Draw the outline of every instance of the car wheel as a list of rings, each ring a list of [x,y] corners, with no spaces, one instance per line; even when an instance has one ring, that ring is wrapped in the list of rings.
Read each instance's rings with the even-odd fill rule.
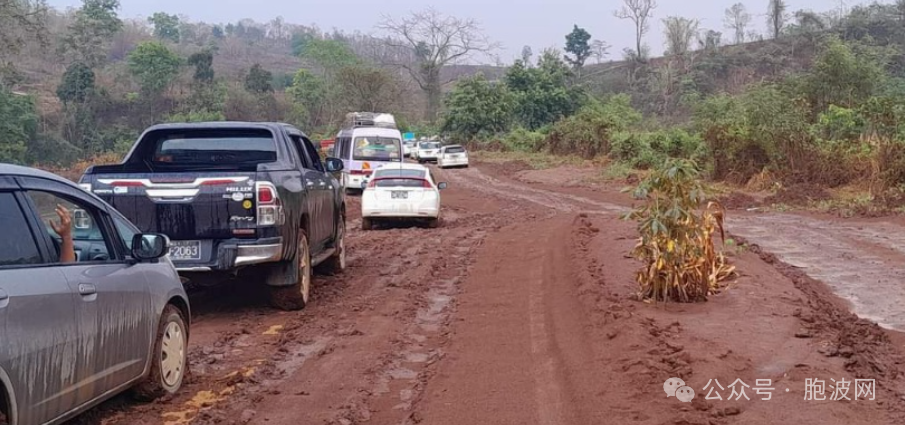
[[[167,305],[160,319],[149,375],[133,389],[136,398],[146,401],[150,401],[165,395],[174,394],[180,389],[187,372],[188,328],[180,310],[172,305]]]
[[[319,266],[319,271],[324,274],[331,275],[336,275],[341,273],[345,270],[346,266],[345,233],[345,220],[342,216],[340,223],[338,225],[335,246],[335,252]]]
[[[307,235],[304,231],[300,230],[298,240],[298,248],[295,259],[291,263],[297,271],[297,278],[295,282],[288,286],[270,286],[270,298],[271,304],[280,309],[289,311],[300,310],[306,306],[309,300],[310,289],[312,277],[311,274],[311,262],[310,253]]]
[[[433,218],[428,220],[428,228],[438,228],[440,225],[440,219],[438,218]]]
[[[362,230],[367,231],[369,231],[373,229],[373,220],[370,218],[366,217],[362,218]]]

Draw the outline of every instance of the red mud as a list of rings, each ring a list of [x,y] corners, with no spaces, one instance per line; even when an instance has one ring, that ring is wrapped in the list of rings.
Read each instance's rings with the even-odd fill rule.
[[[81,417],[76,423],[121,425],[166,424],[514,424],[893,424],[905,423],[901,382],[902,336],[857,318],[827,286],[806,276],[803,270],[780,262],[756,246],[732,254],[741,276],[708,303],[691,305],[649,305],[636,300],[633,273],[640,265],[626,255],[635,242],[634,225],[616,218],[632,200],[612,188],[557,187],[554,181],[527,185],[512,178],[512,169],[484,166],[439,172],[441,180],[450,182],[450,189],[443,193],[443,225],[438,229],[406,228],[361,232],[357,198],[349,197],[349,270],[341,276],[315,278],[313,303],[302,313],[280,313],[266,307],[250,285],[205,288],[192,293],[197,318],[191,343],[193,377],[178,397],[143,406],[121,397]],[[832,380],[859,378],[877,379],[876,401],[805,401],[806,379],[822,379],[830,399]],[[662,391],[665,379],[679,377],[697,393],[692,403],[682,403]],[[758,379],[771,379],[772,399],[764,402],[752,389]],[[708,380],[719,380],[723,400],[705,400]],[[736,379],[750,386],[741,400],[726,400]]]

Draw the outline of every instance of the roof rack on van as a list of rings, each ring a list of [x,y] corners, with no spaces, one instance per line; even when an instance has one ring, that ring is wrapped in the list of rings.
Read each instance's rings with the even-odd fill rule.
[[[385,113],[363,112],[354,112],[346,114],[346,120],[344,124],[344,128],[372,127],[376,127],[393,129],[397,129],[395,118],[392,114]]]

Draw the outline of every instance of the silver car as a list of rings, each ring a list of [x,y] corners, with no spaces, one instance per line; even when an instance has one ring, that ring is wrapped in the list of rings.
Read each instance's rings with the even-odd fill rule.
[[[0,342],[0,424],[23,425],[60,423],[129,388],[144,400],[178,391],[186,374],[190,313],[188,299],[174,268],[166,256],[168,241],[165,235],[139,233],[136,227],[103,201],[58,176],[29,168],[0,164]]]

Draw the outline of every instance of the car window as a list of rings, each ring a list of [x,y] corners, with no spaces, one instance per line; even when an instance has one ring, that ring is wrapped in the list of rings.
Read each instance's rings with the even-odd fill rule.
[[[138,234],[131,225],[124,220],[118,217],[114,216],[113,219],[114,224],[119,235],[127,252],[131,252],[132,242],[134,235]]]
[[[27,191],[26,193],[36,207],[36,211],[46,231],[53,240],[55,251],[50,253],[56,257],[51,259],[52,264],[60,261],[62,245],[62,238],[54,229],[54,225],[60,225],[60,217],[57,211],[58,207],[62,207],[69,212],[71,221],[70,229],[75,251],[75,257],[78,262],[95,261],[106,261],[114,258],[111,239],[107,238],[99,220],[99,212],[93,207],[86,205],[79,201],[73,201],[48,192],[38,191]]]
[[[383,179],[375,180],[375,187],[406,187],[419,188],[424,187],[424,179],[406,178],[387,178]]]
[[[423,149],[428,149],[430,150],[435,149],[439,149],[440,147],[440,143],[438,142],[422,142],[420,148]]]
[[[424,178],[425,174],[425,170],[407,169],[380,169],[375,172],[375,178],[388,178],[397,177],[420,178]]]
[[[376,137],[356,137],[354,140],[353,159],[361,161],[371,160],[372,161],[401,161],[400,144],[399,138]]]
[[[306,169],[313,169],[313,166],[311,162],[305,152],[302,141],[300,136],[291,135],[290,138],[303,167]]]
[[[24,215],[12,193],[0,193],[0,222],[4,227],[3,236],[0,240],[0,266],[14,266],[34,264],[40,264],[42,260],[40,255],[35,237],[32,233]]]
[[[189,131],[181,130],[177,132],[160,131],[153,135],[155,138],[152,162],[158,164],[187,164],[246,163],[254,163],[273,162],[277,159],[276,147],[272,133],[266,130],[205,130]]]
[[[325,171],[320,156],[318,152],[314,147],[311,141],[302,137],[301,141],[302,145],[307,151],[309,156],[312,163],[313,169],[323,172]]]
[[[460,153],[465,152],[465,149],[461,146],[451,146],[445,148],[445,152],[448,153]]]

